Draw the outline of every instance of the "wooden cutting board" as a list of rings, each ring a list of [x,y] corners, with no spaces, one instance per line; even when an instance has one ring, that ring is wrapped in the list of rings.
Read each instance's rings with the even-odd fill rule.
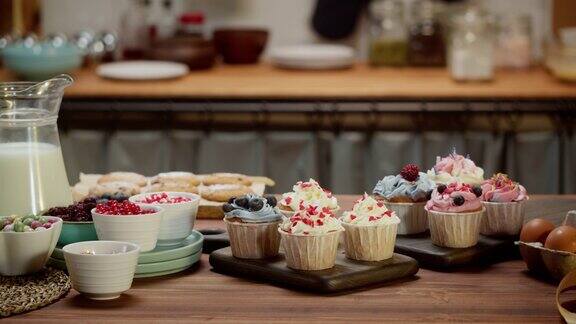
[[[377,286],[396,280],[413,278],[419,269],[417,261],[405,255],[395,254],[391,259],[375,262],[367,262],[351,260],[345,257],[343,249],[338,252],[335,266],[330,269],[315,271],[292,270],[286,266],[285,258],[282,253],[276,258],[264,260],[248,260],[238,259],[232,256],[230,247],[214,251],[210,256],[209,261],[215,272],[235,276],[248,278],[259,281],[263,281],[282,286],[319,293],[333,293]]]
[[[396,241],[395,252],[407,255],[417,260],[422,267],[426,268],[430,268],[438,270],[454,268],[468,265],[487,264],[495,262],[519,257],[518,249],[514,244],[514,238],[499,239],[481,236],[477,245],[469,248],[450,248],[440,247],[432,244],[429,232],[416,235],[398,235]]]

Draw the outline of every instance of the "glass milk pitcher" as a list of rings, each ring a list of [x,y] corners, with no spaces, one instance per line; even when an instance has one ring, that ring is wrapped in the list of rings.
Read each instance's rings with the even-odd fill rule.
[[[40,83],[26,82],[16,82],[0,83],[0,216],[15,214],[19,215],[36,214],[54,206],[65,206],[72,203],[72,196],[65,168],[61,151],[57,126],[57,120],[64,89],[72,83],[73,79],[67,75],[62,75]]]

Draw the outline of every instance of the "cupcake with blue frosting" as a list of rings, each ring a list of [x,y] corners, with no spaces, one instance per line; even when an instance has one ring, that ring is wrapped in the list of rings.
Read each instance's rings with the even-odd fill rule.
[[[232,252],[235,257],[245,259],[262,259],[277,256],[280,243],[280,235],[278,231],[278,226],[282,220],[282,214],[276,206],[278,200],[273,196],[259,196],[251,194],[243,196],[231,198],[228,203],[223,205],[224,219],[230,239],[230,243]]]
[[[424,207],[432,192],[435,187],[435,182],[431,180],[427,174],[419,170],[418,166],[411,164],[407,164],[398,175],[390,175],[385,177],[378,182],[373,190],[374,197],[379,200],[383,201],[387,208],[395,212],[401,221],[398,227],[398,234],[402,235],[419,233],[427,231],[428,226],[426,214]]]

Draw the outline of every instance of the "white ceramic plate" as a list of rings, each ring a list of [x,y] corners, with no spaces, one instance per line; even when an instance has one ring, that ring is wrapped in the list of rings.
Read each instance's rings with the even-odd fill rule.
[[[297,45],[278,48],[271,51],[271,59],[274,64],[279,67],[293,69],[319,70],[330,69],[340,69],[350,67],[354,63],[355,53],[353,49],[347,46],[335,45]]]
[[[180,77],[186,75],[189,71],[188,67],[184,64],[165,61],[126,61],[122,62],[118,62],[105,64],[101,65],[97,68],[96,72],[100,77],[121,80],[151,80],[170,79]]]

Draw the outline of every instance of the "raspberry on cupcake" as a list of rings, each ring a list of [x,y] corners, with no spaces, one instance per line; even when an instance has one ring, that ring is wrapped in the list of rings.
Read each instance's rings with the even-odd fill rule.
[[[429,178],[427,174],[420,171],[417,165],[413,164],[409,164],[402,168],[399,175],[390,175],[385,177],[377,183],[373,191],[375,198],[384,202],[387,208],[392,210],[397,214],[401,221],[398,230],[398,234],[413,234],[426,231],[427,227],[427,221],[424,206],[430,194],[435,187],[435,183]]]
[[[486,216],[482,223],[481,232],[484,235],[497,236],[514,236],[519,234],[523,224],[525,207],[524,203],[528,198],[526,190],[523,186],[518,183],[513,181],[505,174],[497,173],[491,178],[483,182],[482,187],[483,201],[482,203],[486,209]]]
[[[428,213],[428,218],[432,242],[436,245],[445,247],[460,248],[464,248],[476,245],[479,236],[481,223],[485,210],[481,202],[482,193],[478,188],[470,185],[457,182],[453,182],[446,185],[442,184],[437,187],[433,192],[431,198],[426,204],[425,208]]]

